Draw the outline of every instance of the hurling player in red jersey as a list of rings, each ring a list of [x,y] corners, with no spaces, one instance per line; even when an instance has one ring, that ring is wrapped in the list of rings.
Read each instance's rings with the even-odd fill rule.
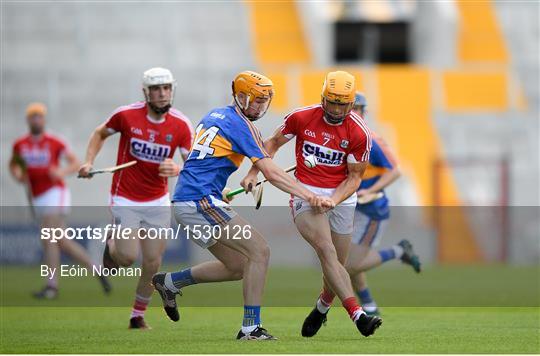
[[[70,193],[64,182],[64,178],[76,172],[79,165],[78,159],[63,140],[50,133],[45,131],[45,125],[46,107],[40,103],[32,103],[27,107],[26,118],[30,132],[15,141],[9,167],[12,175],[18,182],[26,186],[29,202],[42,228],[65,228],[65,214],[69,211],[70,201]],[[79,263],[91,269],[93,265],[90,258],[82,246],[74,241],[69,239],[49,240],[41,239],[44,250],[43,257],[44,263],[55,271],[60,271],[60,252],[66,253]],[[46,286],[39,292],[33,293],[36,298],[55,299],[58,294],[58,272],[47,278]],[[106,294],[110,291],[110,285],[106,277],[99,277]],[[67,165],[61,166],[62,159],[67,160]]]
[[[153,292],[151,278],[159,269],[166,244],[166,239],[139,239],[141,229],[169,227],[171,218],[169,195],[167,181],[168,177],[177,177],[181,168],[172,160],[175,150],[179,148],[182,158],[186,160],[193,137],[193,130],[190,120],[177,110],[171,107],[176,83],[170,71],[163,68],[152,68],[143,73],[143,90],[145,101],[121,107],[115,111],[107,121],[96,128],[90,138],[87,150],[85,163],[80,167],[79,176],[91,178],[89,172],[97,155],[106,139],[116,133],[120,133],[117,160],[117,165],[136,160],[138,164],[116,172],[113,177],[110,193],[111,210],[116,224],[122,228],[130,228],[132,232],[130,239],[107,239],[103,262],[105,267],[110,268],[124,267],[132,265],[138,257],[140,248],[142,252],[142,273],[137,287],[135,300],[131,315],[129,327],[133,329],[144,329],[148,328],[144,320],[144,314]]]
[[[369,129],[361,117],[351,111],[354,103],[355,95],[355,77],[346,72],[338,71],[328,73],[323,86],[321,104],[300,108],[286,116],[283,124],[264,144],[268,153],[273,156],[281,146],[296,136],[296,177],[301,184],[318,195],[331,197],[336,206],[325,214],[317,214],[311,206],[298,197],[292,197],[290,202],[294,221],[301,235],[315,250],[319,258],[323,272],[323,289],[314,309],[306,319],[302,328],[302,335],[306,337],[314,336],[325,320],[333,299],[337,295],[350,317],[363,336],[370,336],[383,322],[378,316],[368,316],[359,305],[354,294],[349,276],[344,266],[350,247],[355,207],[357,202],[356,191],[360,183],[368,162],[371,148],[371,138]],[[257,179],[257,171],[254,166],[240,184],[245,188],[254,186]],[[316,165],[310,169],[303,161],[309,156],[316,161]]]

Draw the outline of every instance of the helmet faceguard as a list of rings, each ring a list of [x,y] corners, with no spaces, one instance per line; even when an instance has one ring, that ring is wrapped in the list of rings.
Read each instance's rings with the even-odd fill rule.
[[[333,125],[338,125],[343,122],[352,109],[355,101],[355,77],[348,73],[343,71],[329,72],[324,81],[321,97],[321,102],[324,113],[324,117],[327,122]]]
[[[143,91],[145,96],[145,100],[151,109],[158,114],[164,114],[168,112],[171,107],[173,103],[174,95],[176,87],[176,81],[171,73],[168,69],[157,67],[148,70],[143,73],[142,83],[143,87]],[[171,96],[170,100],[168,104],[162,107],[158,107],[158,106],[150,102],[149,95],[150,87],[160,85],[165,85],[170,83],[171,87]]]
[[[274,94],[273,85],[272,81],[263,75],[250,71],[244,71],[236,76],[232,83],[232,93],[234,100],[236,106],[243,116],[251,121],[255,121],[264,116],[270,105]]]
[[[334,102],[330,101],[323,97],[322,100],[322,106],[324,113],[324,118],[329,124],[334,125],[338,125],[342,123],[345,119],[347,115],[351,112],[353,107],[353,103],[346,103]]]

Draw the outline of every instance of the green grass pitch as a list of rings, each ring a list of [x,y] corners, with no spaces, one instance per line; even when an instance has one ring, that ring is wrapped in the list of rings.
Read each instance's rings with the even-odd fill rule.
[[[177,324],[167,320],[156,295],[146,317],[152,331],[127,330],[127,326],[134,283],[131,279],[114,279],[115,293],[107,299],[101,295],[96,282],[89,278],[62,279],[61,297],[56,301],[36,302],[29,297],[28,281],[35,281],[36,288],[41,284],[36,268],[1,268],[0,353],[309,353],[540,353],[540,321],[538,267],[475,266],[471,267],[429,267],[419,276],[403,268],[382,268],[369,274],[372,292],[383,308],[383,325],[373,337],[365,338],[358,333],[341,307],[332,308],[327,325],[312,339],[300,337],[300,327],[318,292],[320,275],[318,270],[273,268],[268,279],[265,300],[262,316],[265,327],[280,340],[271,342],[242,342],[234,340],[242,317],[240,282],[215,285],[202,285],[186,288],[184,297],[179,298],[181,319]]]

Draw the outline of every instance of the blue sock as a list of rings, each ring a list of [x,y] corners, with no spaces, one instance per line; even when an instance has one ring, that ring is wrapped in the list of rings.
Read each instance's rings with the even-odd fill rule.
[[[369,288],[365,288],[365,289],[356,292],[360,300],[362,305],[374,302],[371,296]]]
[[[387,248],[389,249],[377,251],[379,254],[383,263],[396,258],[396,254],[393,248]]]
[[[187,268],[178,272],[175,272],[171,273],[171,278],[173,283],[176,288],[180,289],[186,286],[187,286],[198,283],[193,279],[191,272],[191,268]]]
[[[260,317],[260,306],[254,306],[244,305],[244,315],[242,327],[249,327],[256,326],[261,324]]]

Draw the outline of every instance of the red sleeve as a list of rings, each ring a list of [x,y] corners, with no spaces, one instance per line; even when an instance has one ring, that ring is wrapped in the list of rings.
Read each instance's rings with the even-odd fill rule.
[[[369,161],[370,154],[372,142],[371,136],[367,135],[362,135],[361,139],[359,140],[357,145],[352,148],[351,153],[354,157],[357,163],[358,162],[365,162]]]
[[[191,147],[194,137],[194,131],[190,122],[182,121],[179,140],[178,147],[179,147],[181,151],[188,152],[190,151]]]
[[[359,120],[353,117],[353,127],[352,144],[351,149],[347,158],[347,162],[350,163],[365,162],[369,161],[370,154],[372,143],[371,131],[370,130],[362,119]]]
[[[284,121],[280,128],[281,133],[288,138],[292,138],[292,136],[296,136],[297,135],[299,116],[297,113],[293,112],[289,114],[284,118]]]
[[[110,118],[106,121],[105,126],[108,128],[115,131],[116,132],[122,132],[123,124],[122,126],[123,120],[123,116],[121,111],[117,110],[110,116]]]

